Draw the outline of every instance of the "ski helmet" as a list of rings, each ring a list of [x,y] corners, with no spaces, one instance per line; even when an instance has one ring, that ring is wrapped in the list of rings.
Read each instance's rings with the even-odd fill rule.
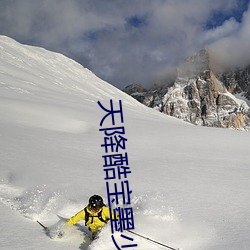
[[[99,210],[102,206],[103,208],[104,203],[103,205],[103,200],[101,196],[97,195],[94,195],[90,197],[89,201],[89,205],[92,211],[93,210]]]

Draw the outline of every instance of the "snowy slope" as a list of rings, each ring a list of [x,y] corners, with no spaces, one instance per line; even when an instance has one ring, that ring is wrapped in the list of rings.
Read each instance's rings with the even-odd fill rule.
[[[105,112],[98,106],[97,101],[108,107],[110,98],[114,101],[114,105],[118,108],[118,100],[122,100],[129,163],[132,173],[128,178],[132,194],[132,203],[135,215],[135,231],[153,239],[174,247],[181,247],[185,250],[210,250],[214,249],[227,250],[248,250],[250,246],[249,232],[250,204],[249,198],[250,190],[249,146],[250,138],[249,132],[206,128],[193,126],[159,113],[142,105],[114,87],[98,78],[92,73],[75,62],[61,55],[39,48],[22,45],[9,38],[1,36],[0,41],[0,198],[1,223],[0,249],[72,249],[107,250],[116,249],[110,237],[110,228],[105,228],[98,239],[92,245],[77,227],[73,227],[62,240],[50,240],[42,231],[41,227],[36,223],[37,219],[52,227],[58,220],[57,214],[68,218],[85,206],[90,195],[97,193],[106,197],[106,189],[102,167],[103,144],[103,135],[99,130],[99,124]],[[163,248],[138,237],[134,237],[139,249],[163,249]]]

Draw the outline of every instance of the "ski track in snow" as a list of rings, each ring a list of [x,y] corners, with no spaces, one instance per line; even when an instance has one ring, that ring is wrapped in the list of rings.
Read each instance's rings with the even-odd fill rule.
[[[3,182],[0,186],[0,201],[4,204],[12,209],[17,211],[23,216],[34,221],[39,218],[42,219],[47,219],[50,214],[53,213],[53,209],[57,208],[57,204],[60,199],[60,194],[56,193],[49,195],[47,195],[45,191],[47,186],[42,187],[38,187],[32,190],[27,190],[25,191],[19,188],[14,187],[8,184],[3,184]]]
[[[62,241],[70,245],[79,244],[79,249],[99,250],[100,249],[109,250],[111,240],[109,227],[104,228],[100,234],[98,239],[93,242],[90,241],[87,230],[83,222],[78,225],[67,230],[62,240],[57,238],[57,231],[64,227],[65,220],[60,221],[56,215],[59,214],[70,216],[81,207],[81,204],[64,199],[63,194],[57,193],[51,193],[46,186],[38,187],[28,190],[24,190],[15,187],[8,183],[0,183],[0,201],[9,208],[16,211],[26,218],[35,222],[37,220],[44,221],[50,230],[50,238],[57,241]],[[171,207],[166,207],[163,201],[165,197],[161,194],[147,194],[137,197],[135,195],[131,202],[133,207],[137,231],[144,236],[151,238],[155,240],[166,239],[169,245],[177,248],[177,244],[185,245],[188,250],[198,246],[204,244],[204,239],[200,240],[199,229],[203,231],[207,229],[200,224],[191,226],[180,220],[178,216]],[[157,244],[148,241],[139,237],[126,232],[125,235],[133,237],[140,246],[138,249],[162,249]],[[118,243],[121,244],[127,243],[120,239],[120,234],[114,233]]]

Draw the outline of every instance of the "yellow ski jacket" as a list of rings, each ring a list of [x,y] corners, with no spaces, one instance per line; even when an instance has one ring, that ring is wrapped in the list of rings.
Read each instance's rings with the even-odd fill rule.
[[[110,212],[108,207],[104,206],[97,212],[94,212],[89,209],[88,206],[87,207],[83,209],[73,216],[67,221],[67,224],[69,224],[73,225],[82,220],[85,220],[85,214],[86,216],[85,209],[86,209],[89,214],[89,217],[87,221],[85,221],[86,224],[91,232],[94,233],[96,232],[104,226],[109,219],[110,221]],[[101,216],[102,220],[101,221],[98,217],[98,213],[99,215],[101,210]]]

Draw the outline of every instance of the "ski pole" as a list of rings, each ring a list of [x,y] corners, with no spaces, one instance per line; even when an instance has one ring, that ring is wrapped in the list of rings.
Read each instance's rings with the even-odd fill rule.
[[[48,228],[42,224],[42,223],[37,220],[37,223],[43,227],[45,229],[43,230],[48,230]]]
[[[174,248],[166,245],[157,241],[153,240],[149,238],[134,232],[130,230],[126,230],[129,232],[145,239],[149,241],[153,242],[157,244],[165,247],[172,250],[182,250],[179,248]]]

